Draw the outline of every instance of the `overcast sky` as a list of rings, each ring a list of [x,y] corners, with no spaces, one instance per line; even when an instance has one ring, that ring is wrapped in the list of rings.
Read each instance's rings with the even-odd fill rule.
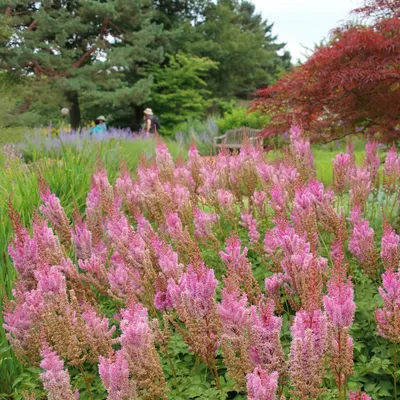
[[[295,63],[300,56],[303,51],[301,44],[312,48],[314,43],[318,43],[327,36],[331,29],[337,27],[340,23],[349,18],[349,13],[360,4],[360,0],[251,0],[256,6],[257,11],[261,13],[270,22],[274,22],[273,32],[278,35],[279,42],[287,42],[287,48],[291,53]]]

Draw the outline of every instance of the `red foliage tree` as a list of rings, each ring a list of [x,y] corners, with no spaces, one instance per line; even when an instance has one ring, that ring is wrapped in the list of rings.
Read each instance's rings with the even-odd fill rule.
[[[349,24],[333,31],[330,41],[327,45],[319,47],[312,56],[302,65],[296,67],[273,86],[257,91],[254,107],[272,116],[272,120],[264,132],[266,137],[277,135],[287,131],[290,126],[295,124],[300,125],[307,131],[311,132],[311,137],[314,141],[325,142],[341,138],[355,132],[362,132],[378,135],[382,141],[391,142],[400,138],[400,0],[365,0],[363,7],[353,10],[356,15],[365,19],[370,24]]]

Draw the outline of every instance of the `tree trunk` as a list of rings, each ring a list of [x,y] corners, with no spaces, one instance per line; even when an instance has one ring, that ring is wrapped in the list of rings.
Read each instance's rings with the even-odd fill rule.
[[[141,128],[143,121],[143,107],[139,106],[135,106],[133,110],[134,112],[131,129],[135,132],[136,131],[137,131]]]
[[[70,116],[71,130],[76,131],[80,128],[81,122],[81,115],[80,110],[78,93],[76,92],[70,92],[67,94],[67,98],[71,105],[69,116]]]

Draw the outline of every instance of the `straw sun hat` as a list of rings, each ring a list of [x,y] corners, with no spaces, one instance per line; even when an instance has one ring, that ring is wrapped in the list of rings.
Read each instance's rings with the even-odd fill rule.
[[[106,122],[106,118],[105,117],[101,115],[102,116],[97,117],[96,120],[101,120],[105,122]]]
[[[149,115],[153,115],[153,111],[149,108],[148,108],[144,110],[144,114]]]

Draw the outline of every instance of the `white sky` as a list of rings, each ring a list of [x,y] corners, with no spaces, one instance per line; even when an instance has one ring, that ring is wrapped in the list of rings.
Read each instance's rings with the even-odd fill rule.
[[[304,51],[301,45],[308,47],[313,48],[314,43],[318,43],[327,36],[330,31],[346,20],[350,18],[348,14],[360,4],[360,0],[251,0],[256,6],[257,12],[261,12],[263,16],[269,23],[274,22],[273,33],[278,35],[278,42],[287,42],[287,49],[292,53],[292,62],[296,62],[298,58],[303,59],[301,55]]]

